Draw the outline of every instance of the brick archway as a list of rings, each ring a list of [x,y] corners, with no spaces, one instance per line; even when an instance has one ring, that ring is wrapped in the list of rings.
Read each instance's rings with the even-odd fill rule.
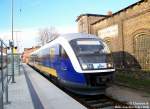
[[[141,31],[143,32],[138,32],[138,33],[134,35],[134,50],[135,56],[142,68],[142,69],[146,69],[150,70],[150,31]]]

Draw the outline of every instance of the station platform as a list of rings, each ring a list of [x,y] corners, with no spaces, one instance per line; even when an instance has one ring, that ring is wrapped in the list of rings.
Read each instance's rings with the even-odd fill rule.
[[[5,105],[4,104],[4,109],[86,109],[86,107],[85,107],[78,102],[62,91],[54,85],[49,81],[42,76],[37,72],[31,68],[27,65],[26,64],[22,64],[21,70],[20,74],[16,74],[15,77],[15,82],[17,83],[11,83],[10,81],[8,88],[9,86],[9,99],[10,103]]]

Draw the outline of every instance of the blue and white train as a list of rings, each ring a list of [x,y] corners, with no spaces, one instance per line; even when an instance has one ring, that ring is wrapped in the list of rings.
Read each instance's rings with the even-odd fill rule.
[[[77,93],[93,95],[103,93],[106,88],[107,84],[107,83],[111,82],[113,78],[113,74],[115,70],[112,59],[111,53],[109,49],[105,43],[100,39],[93,35],[82,33],[75,33],[73,34],[68,34],[60,36],[54,40],[45,45],[30,55],[29,64],[44,73],[48,74],[51,78],[55,78],[56,81],[61,85],[68,89]]]

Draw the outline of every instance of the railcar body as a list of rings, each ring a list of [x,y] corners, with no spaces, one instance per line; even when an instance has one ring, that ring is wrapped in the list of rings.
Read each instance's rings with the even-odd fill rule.
[[[69,34],[63,35],[50,42],[31,54],[29,64],[32,66],[56,79],[59,83],[60,84],[68,89],[73,91],[77,93],[88,94],[92,95],[96,94],[100,94],[104,92],[107,83],[112,80],[113,76],[113,72],[115,71],[112,60],[111,54],[107,46],[103,41],[96,37],[96,36],[83,33],[77,33],[73,34]]]

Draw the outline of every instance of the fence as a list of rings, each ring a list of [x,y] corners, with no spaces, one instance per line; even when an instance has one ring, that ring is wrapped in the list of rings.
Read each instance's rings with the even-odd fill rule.
[[[4,41],[0,39],[0,109],[4,109],[4,103],[5,102],[6,102],[5,104],[8,104],[9,103],[8,98],[8,85],[11,80],[12,80],[12,83],[15,83],[15,79],[14,78],[15,74],[20,73],[20,54],[8,54],[8,49],[6,48],[8,48],[6,44],[3,42]],[[4,101],[5,99],[7,101]]]
[[[3,95],[5,92],[6,101],[8,104],[8,79],[9,81],[8,74],[8,64],[9,62],[7,56],[7,47],[5,43],[1,40],[0,41],[0,108],[3,109]]]

